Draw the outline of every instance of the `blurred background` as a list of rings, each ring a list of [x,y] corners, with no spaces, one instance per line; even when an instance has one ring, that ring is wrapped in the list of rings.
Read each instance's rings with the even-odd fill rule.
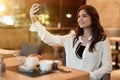
[[[81,5],[85,4],[89,4],[95,6],[98,11],[98,12],[100,15],[100,19],[101,23],[105,30],[105,31],[109,37],[120,37],[120,0],[97,0],[0,0],[0,48],[11,49],[17,49],[21,48],[21,45],[27,42],[33,43],[37,43],[41,44],[42,43],[40,39],[36,33],[34,32],[30,32],[29,29],[31,23],[29,15],[29,11],[32,4],[37,3],[41,4],[43,7],[43,14],[41,14],[38,16],[39,20],[47,29],[49,31],[54,34],[59,35],[67,34],[71,32],[75,28],[77,24],[76,19],[76,14],[77,10]]]
[[[76,19],[76,14],[77,10],[81,5],[86,4],[93,5],[97,10],[100,16],[100,21],[107,35],[110,40],[110,46],[112,54],[112,61],[116,63],[113,64],[115,65],[115,69],[119,69],[120,63],[120,45],[119,47],[120,41],[120,0],[0,0],[0,51],[1,49],[0,57],[1,55],[5,55],[10,58],[11,54],[9,51],[10,50],[21,50],[27,54],[26,52],[27,50],[27,52],[36,50],[36,49],[37,48],[30,44],[35,44],[40,45],[40,49],[41,53],[45,53],[41,55],[47,59],[61,59],[64,55],[64,48],[60,46],[54,46],[52,47],[42,42],[40,38],[37,34],[36,32],[30,32],[29,29],[31,22],[29,14],[30,7],[35,3],[39,3],[41,5],[42,9],[41,8],[41,13],[43,13],[38,16],[39,20],[39,22],[45,26],[47,30],[53,34],[58,35],[64,35],[74,31],[75,28],[77,24]],[[112,80],[120,80],[120,78],[117,78],[120,72],[120,71],[114,72],[113,70],[112,75]],[[49,53],[55,53],[53,54],[47,54]],[[7,48],[8,51],[6,51]],[[28,43],[27,45],[25,44]],[[55,54],[58,53],[60,54]]]

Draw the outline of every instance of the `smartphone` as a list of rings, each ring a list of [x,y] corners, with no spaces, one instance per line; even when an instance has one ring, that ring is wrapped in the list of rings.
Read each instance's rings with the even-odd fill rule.
[[[45,4],[40,4],[39,7],[39,11],[38,11],[35,13],[33,14],[38,15],[46,13],[45,12]]]

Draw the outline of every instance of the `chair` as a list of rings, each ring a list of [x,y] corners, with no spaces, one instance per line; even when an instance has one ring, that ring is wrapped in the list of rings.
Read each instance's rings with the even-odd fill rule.
[[[41,54],[40,47],[40,45],[39,44],[35,44],[34,42],[34,44],[30,43],[24,43],[21,48],[20,53],[21,56],[28,56],[30,54]]]

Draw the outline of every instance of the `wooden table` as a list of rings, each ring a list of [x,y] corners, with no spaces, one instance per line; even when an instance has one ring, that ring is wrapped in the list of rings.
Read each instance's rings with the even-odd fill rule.
[[[109,37],[109,39],[113,41],[117,41],[120,42],[120,37]]]
[[[64,73],[58,70],[59,71],[56,71],[53,73],[45,75],[43,75],[36,77],[31,77],[21,74],[11,71],[7,70],[6,71],[4,74],[0,75],[0,80],[89,80],[89,73],[87,72],[82,71],[73,69],[69,69],[72,71],[69,73]],[[13,57],[14,58],[5,58],[4,61],[5,62],[7,67],[17,65],[18,63],[17,59]]]

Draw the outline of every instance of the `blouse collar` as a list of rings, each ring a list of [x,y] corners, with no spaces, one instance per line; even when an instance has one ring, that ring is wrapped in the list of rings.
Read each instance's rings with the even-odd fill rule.
[[[92,36],[91,36],[88,38],[89,42],[92,38]],[[80,38],[80,42],[83,42],[81,38],[83,37],[80,36],[79,40]]]

